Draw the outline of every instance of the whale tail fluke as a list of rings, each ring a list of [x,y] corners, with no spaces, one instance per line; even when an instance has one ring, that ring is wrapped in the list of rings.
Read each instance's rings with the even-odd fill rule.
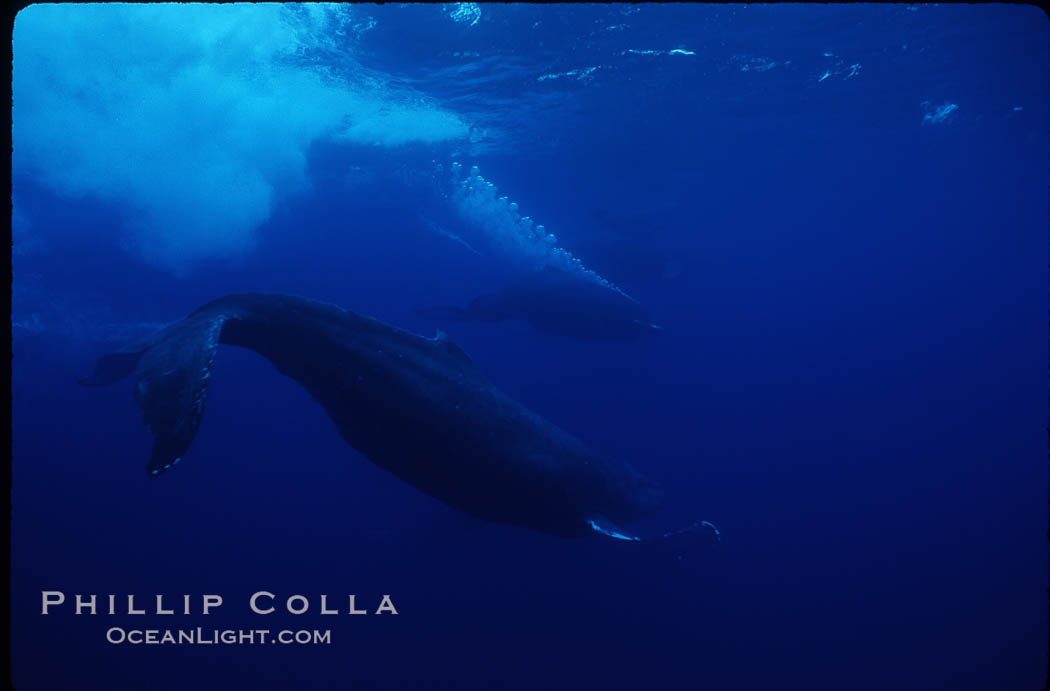
[[[178,463],[190,445],[198,429],[208,391],[212,367],[225,315],[199,311],[192,315],[161,330],[145,341],[112,354],[104,355],[97,361],[93,374],[78,382],[85,386],[100,386],[114,383],[134,373],[136,402],[143,412],[143,420],[156,439],[146,471],[152,475],[159,475]]]
[[[680,562],[686,555],[721,543],[721,533],[713,523],[704,520],[696,521],[683,528],[666,532],[652,537],[642,537],[632,534],[601,518],[592,518],[586,522],[593,532],[624,544],[635,545],[644,551],[672,557]]]
[[[661,543],[674,547],[681,545],[721,543],[721,533],[713,523],[705,520],[700,520],[680,529],[667,532],[656,539]]]
[[[105,355],[99,358],[91,375],[79,380],[78,383],[84,386],[104,386],[121,380],[131,375],[141,358],[143,350],[127,352],[119,352]]]

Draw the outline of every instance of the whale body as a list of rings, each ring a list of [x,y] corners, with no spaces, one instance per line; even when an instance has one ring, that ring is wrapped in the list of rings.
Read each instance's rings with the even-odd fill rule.
[[[415,310],[420,316],[437,320],[494,322],[517,318],[524,319],[539,331],[586,339],[625,339],[659,331],[660,327],[650,322],[648,311],[640,303],[619,290],[564,270],[549,266],[514,281],[498,292],[478,296],[465,308],[442,306]]]
[[[236,294],[217,299],[142,341],[99,359],[93,374],[79,383],[88,386],[106,385],[134,374],[134,396],[155,439],[146,470],[157,477],[177,466],[186,455],[203,415],[216,349],[221,344],[247,348],[266,358],[283,374],[296,380],[323,406],[345,441],[374,463],[454,509],[490,521],[515,525],[565,538],[597,533],[632,541],[617,528],[649,513],[658,505],[662,491],[627,464],[592,453],[582,442],[500,392],[477,370],[463,350],[441,333],[432,340],[332,305],[298,297],[273,294]]]

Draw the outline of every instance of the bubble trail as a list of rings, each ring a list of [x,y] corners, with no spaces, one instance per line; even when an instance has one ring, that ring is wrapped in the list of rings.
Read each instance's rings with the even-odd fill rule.
[[[473,165],[467,172],[459,162],[453,162],[451,168],[453,186],[450,199],[455,209],[472,227],[483,233],[490,246],[531,269],[537,270],[550,266],[578,275],[634,300],[631,296],[614,284],[582,264],[581,260],[557,245],[557,237],[540,224],[535,224],[532,218],[520,215],[518,204],[498,194],[498,187],[483,178],[478,167]]]

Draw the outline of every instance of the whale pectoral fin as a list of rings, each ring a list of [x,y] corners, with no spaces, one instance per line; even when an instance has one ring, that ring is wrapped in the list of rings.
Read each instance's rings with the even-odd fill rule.
[[[199,426],[208,392],[211,372],[225,315],[194,315],[166,329],[152,346],[142,353],[135,374],[135,398],[143,413],[143,421],[156,438],[146,470],[152,475],[159,475],[178,463],[189,447]]]

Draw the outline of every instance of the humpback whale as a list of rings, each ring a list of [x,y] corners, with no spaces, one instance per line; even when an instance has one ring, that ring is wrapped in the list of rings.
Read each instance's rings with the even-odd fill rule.
[[[453,306],[439,306],[416,309],[416,313],[422,317],[436,320],[493,322],[516,318],[524,319],[539,331],[587,339],[624,339],[660,331],[660,327],[650,322],[648,312],[640,303],[618,290],[558,268],[549,266],[520,278],[497,292],[478,296],[465,308]]]
[[[621,540],[638,541],[618,527],[650,513],[658,505],[662,491],[627,464],[599,456],[586,448],[583,443],[499,391],[478,371],[464,351],[440,332],[431,340],[330,304],[279,294],[236,294],[219,298],[143,340],[99,359],[92,375],[79,382],[86,386],[106,385],[134,374],[134,396],[155,439],[146,470],[156,477],[172,469],[185,457],[202,418],[217,346],[223,344],[249,349],[268,359],[279,372],[296,380],[321,404],[346,442],[380,467],[456,510],[490,521],[519,526],[562,537],[576,537],[596,533]]]

